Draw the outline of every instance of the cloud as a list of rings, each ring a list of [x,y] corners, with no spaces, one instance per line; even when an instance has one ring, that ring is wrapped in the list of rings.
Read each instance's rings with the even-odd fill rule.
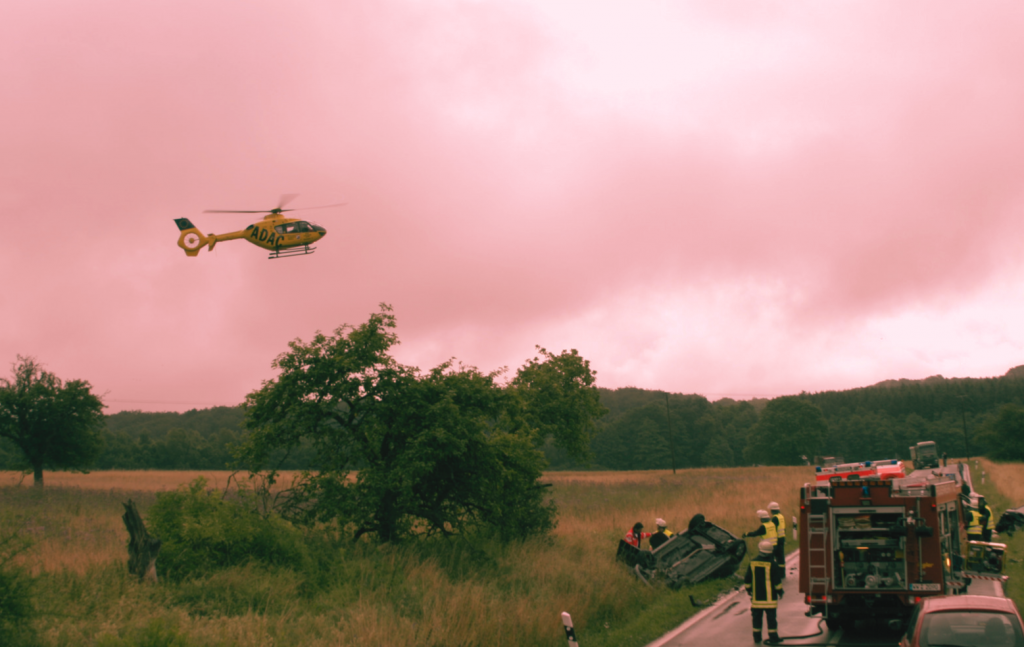
[[[0,358],[29,353],[72,377],[88,377],[122,401],[235,402],[272,375],[269,364],[290,339],[364,320],[383,301],[397,307],[404,360],[429,367],[453,355],[486,369],[521,363],[537,345],[578,348],[594,360],[603,384],[756,395],[905,376],[898,371],[990,370],[988,347],[1016,353],[1020,313],[997,308],[992,289],[1020,272],[1024,89],[1019,79],[1021,8],[892,4],[762,3],[755,17],[748,3],[474,3],[147,3],[103,2],[19,4],[0,31],[0,71],[17,97],[4,105],[0,189],[11,222],[0,271],[19,278],[1,295]],[[243,228],[249,217],[200,213],[205,209],[268,209],[287,192],[300,192],[295,208],[346,201],[344,209],[300,212],[329,231],[313,257],[267,262],[262,251],[238,242],[190,259],[175,246],[174,217],[189,217],[207,233]],[[906,353],[870,341],[887,331],[905,345]],[[979,331],[995,316],[1010,317],[997,333]],[[926,332],[905,336],[909,320]]]

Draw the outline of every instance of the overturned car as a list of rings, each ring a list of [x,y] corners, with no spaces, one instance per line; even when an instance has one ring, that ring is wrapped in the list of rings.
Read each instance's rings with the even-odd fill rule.
[[[631,566],[639,577],[646,581],[656,578],[663,579],[673,590],[711,578],[730,576],[737,570],[747,551],[746,542],[722,528],[706,521],[703,515],[697,514],[691,520],[687,531],[673,536],[653,551],[639,549],[621,539],[619,543],[617,558]]]
[[[1005,533],[1012,537],[1014,531],[1024,527],[1024,506],[1017,508],[1004,511],[995,527],[996,533]]]

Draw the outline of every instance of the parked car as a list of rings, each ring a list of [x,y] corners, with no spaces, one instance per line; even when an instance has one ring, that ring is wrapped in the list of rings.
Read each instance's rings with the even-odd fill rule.
[[[1024,634],[1021,616],[1012,600],[1006,598],[975,595],[925,597],[915,608],[910,617],[907,631],[900,643],[900,647],[1024,647]]]

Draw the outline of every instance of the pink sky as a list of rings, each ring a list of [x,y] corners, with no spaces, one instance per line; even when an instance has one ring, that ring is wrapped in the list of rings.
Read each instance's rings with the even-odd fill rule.
[[[399,323],[399,360],[426,369],[452,356],[486,370],[520,366],[540,344],[554,351],[575,347],[593,363],[601,387],[637,386],[721,397],[749,397],[857,387],[896,377],[994,376],[1024,362],[1024,5],[1018,2],[689,2],[257,2],[16,0],[0,25],[0,73],[4,86],[0,188],[7,234],[0,269],[8,279],[0,297],[0,361],[31,354],[64,379],[88,378],[113,412],[124,409],[169,410],[236,404],[274,374],[269,364],[290,340],[365,320],[381,301],[393,304]],[[188,217],[207,233],[240,230],[254,219],[202,210],[272,208],[283,193],[300,193],[294,208],[346,201],[346,207],[302,214],[329,230],[313,256],[269,261],[264,251],[241,240],[189,259],[178,246],[173,218]]]

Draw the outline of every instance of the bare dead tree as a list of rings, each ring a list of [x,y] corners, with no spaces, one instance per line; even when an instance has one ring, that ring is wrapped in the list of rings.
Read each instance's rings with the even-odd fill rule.
[[[138,576],[140,581],[150,581],[154,583],[158,582],[156,567],[157,555],[161,546],[161,541],[157,538],[149,535],[147,530],[134,502],[130,498],[127,503],[123,504],[126,510],[123,519],[130,536],[128,544],[129,559],[128,564],[129,572]]]

